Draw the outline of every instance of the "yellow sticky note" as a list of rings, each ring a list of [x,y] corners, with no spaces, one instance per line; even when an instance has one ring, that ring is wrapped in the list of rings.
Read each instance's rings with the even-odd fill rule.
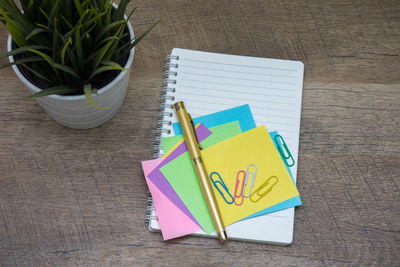
[[[209,173],[218,172],[223,180],[232,196],[234,197],[237,173],[241,170],[246,171],[249,164],[254,164],[258,167],[252,190],[252,194],[257,194],[257,189],[266,182],[268,178],[274,176],[277,178],[272,178],[269,185],[258,191],[258,195],[254,195],[252,198],[259,201],[255,202],[251,201],[250,198],[245,198],[241,207],[234,204],[227,204],[222,197],[219,191],[213,186],[214,191],[220,210],[225,225],[229,225],[259,211],[267,208],[299,195],[298,191],[279,154],[265,126],[260,126],[212,146],[202,150],[203,160]],[[249,192],[251,180],[250,178],[245,189],[245,194]],[[272,187],[271,191],[264,195],[275,181],[277,183]],[[241,189],[241,182],[238,188]],[[265,196],[260,198],[260,194]],[[239,199],[236,203],[240,203]],[[253,173],[255,168],[252,168]]]

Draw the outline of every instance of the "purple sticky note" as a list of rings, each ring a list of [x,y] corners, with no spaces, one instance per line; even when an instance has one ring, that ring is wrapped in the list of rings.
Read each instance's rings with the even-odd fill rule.
[[[183,142],[154,169],[148,176],[148,177],[158,189],[162,192],[180,209],[190,218],[197,223],[197,221],[190,212],[171,186],[162,173],[159,169],[176,158],[181,155],[188,150],[185,142]],[[212,132],[206,128],[202,123],[196,129],[196,133],[199,143],[212,134]]]

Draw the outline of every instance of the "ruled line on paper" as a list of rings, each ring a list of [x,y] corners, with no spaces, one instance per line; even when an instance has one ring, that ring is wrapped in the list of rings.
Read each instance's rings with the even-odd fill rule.
[[[216,71],[223,72],[234,73],[238,73],[250,75],[272,76],[276,77],[287,78],[297,78],[297,76],[295,75],[285,75],[266,73],[248,72],[239,71],[227,70],[222,70],[220,69],[203,67],[199,65],[190,65],[182,64],[181,62],[180,66],[182,67],[189,68],[193,68],[197,70],[201,69],[206,70]]]
[[[178,83],[182,81],[197,82],[201,83],[216,84],[227,86],[230,86],[243,87],[243,85],[234,84],[228,83],[222,82],[224,83],[218,82],[213,82],[202,80],[189,79],[185,78],[181,78],[176,82]],[[274,89],[282,91],[296,91],[296,89],[295,88],[291,89],[287,88],[273,88],[261,86],[251,86],[251,88],[256,88],[267,89]]]
[[[183,61],[200,62],[219,65],[235,66],[248,68],[263,69],[268,69],[275,70],[292,72],[296,72],[298,70],[296,69],[279,68],[269,67],[263,67],[244,65],[238,64],[226,63],[210,61],[200,60],[188,58],[182,58],[180,59],[181,63]]]
[[[281,122],[269,121],[260,121],[261,125],[281,125],[290,126],[290,128],[294,128],[293,126],[295,125],[292,123]]]
[[[258,110],[255,110],[255,112],[252,112],[253,116],[260,117],[265,117],[270,115],[270,112],[264,112],[264,113],[261,111],[272,110],[270,111],[275,111],[274,109],[270,109],[260,110],[256,109]],[[279,118],[286,119],[293,119],[293,116],[279,115]],[[291,112],[293,112],[292,110]]]
[[[229,96],[224,96],[222,97],[226,100],[232,99],[230,100],[235,100],[246,101],[257,102],[265,104],[276,104],[289,105],[293,105],[293,102],[287,102],[269,101],[256,99],[248,97],[244,98],[245,97],[240,98]],[[215,98],[216,96],[207,95],[194,93],[190,92],[191,93],[181,92],[180,91],[179,95],[189,95],[205,97]]]
[[[198,103],[200,103],[199,108],[204,111],[206,105],[208,109],[208,107],[210,106],[217,105],[222,106],[217,110],[221,111],[224,109],[228,108],[232,108],[245,104],[249,103],[248,101],[244,100],[243,102],[239,103],[230,103],[212,102],[213,98],[209,98],[212,99],[207,101],[201,100],[188,100],[186,101],[179,98],[180,100],[191,103],[191,107],[194,107],[193,102]],[[294,111],[290,109],[278,108],[264,107],[263,105],[262,107],[251,104],[250,107],[252,111],[253,116],[263,116],[261,117],[271,116],[272,111],[273,112],[283,112],[287,113],[292,112]]]
[[[192,100],[190,100],[178,99],[185,102],[190,103],[190,113],[194,114],[193,110],[195,110],[195,112],[198,112],[198,116],[202,116],[208,114],[206,113],[223,111],[225,109],[223,108],[219,108],[211,107],[207,106],[205,109],[204,102],[200,101],[196,101],[196,103],[191,103]],[[266,109],[266,108],[261,110],[257,108],[254,108],[250,105],[253,117],[257,118],[258,117],[262,117],[264,118],[271,115],[271,112],[275,112],[277,110],[272,108],[271,109]],[[287,119],[294,120],[294,117],[292,116],[278,115],[280,116],[274,116],[274,118],[279,118],[285,120]],[[228,107],[233,108],[238,106],[240,105],[227,105]],[[201,103],[203,105],[198,105],[197,103]],[[293,112],[293,109],[289,111]],[[263,111],[267,111],[267,112],[263,112]],[[270,111],[269,113],[268,110]]]
[[[204,112],[216,112],[221,111],[225,108],[206,107],[207,111],[205,111],[204,103],[205,104],[213,104],[215,103],[194,100],[184,97],[178,97],[177,100],[185,101],[186,102],[190,102],[194,101],[195,103],[191,103],[190,108],[192,114],[193,110],[200,111],[199,116],[205,115],[206,113]],[[259,107],[254,107],[254,105],[250,105],[251,110],[254,117],[264,117],[271,115],[271,112],[281,111],[285,111],[285,114],[286,114],[294,112],[293,110],[269,108],[268,105],[271,102],[265,102],[266,106],[261,108]],[[288,120],[286,119],[294,120],[294,117],[289,115],[285,115],[280,114],[279,116],[275,115],[274,118],[278,118]],[[230,104],[218,103],[232,108],[235,107],[242,105],[242,104],[238,105]],[[250,102],[245,102],[247,103],[243,103],[243,104],[247,104]],[[195,104],[199,103],[202,105]]]
[[[203,90],[208,91],[208,90],[224,92],[231,93],[243,93],[243,90],[234,91],[232,90],[227,90],[212,88],[199,87],[195,86],[188,85],[184,85],[185,88],[189,88]],[[255,95],[268,96],[277,97],[281,97],[287,99],[294,99],[297,97],[295,96],[289,95],[291,96],[285,95],[267,94],[266,95],[267,90],[263,90],[262,92],[251,92],[247,91],[248,94]],[[280,89],[275,89],[278,90]]]
[[[187,100],[187,102],[193,102],[202,103],[203,105],[203,110],[205,110],[204,108],[204,104],[211,104],[221,106],[225,106],[234,107],[239,105],[232,104],[228,104],[220,102],[207,101],[195,100],[190,99],[192,100]],[[290,109],[274,108],[274,112],[291,112],[292,110]],[[179,98],[176,99],[179,100],[186,101]],[[252,105],[253,107],[256,105]],[[246,103],[246,101],[243,102]]]
[[[205,115],[204,113],[198,112],[196,111],[204,111],[204,108],[195,106],[191,106],[190,109],[190,113],[193,118],[196,118]],[[278,123],[283,125],[283,123],[279,122],[269,121],[265,121],[257,120],[256,122],[261,125],[265,125],[267,126],[275,124],[279,124]],[[211,108],[207,108],[207,111],[210,112],[215,112],[222,111],[219,109]],[[288,123],[285,125],[291,125],[296,126],[295,123]],[[255,114],[256,118],[258,114],[253,113],[254,116]],[[281,115],[280,117],[276,117],[277,119],[282,118]],[[283,117],[283,119],[286,119],[288,117]],[[195,110],[195,112],[192,111]],[[265,116],[264,114],[263,116]]]
[[[268,213],[270,214],[266,214],[265,216],[279,218],[283,218],[287,219],[288,217],[289,216],[275,215],[272,213]]]
[[[283,84],[294,85],[297,83],[293,82],[276,81],[272,80],[265,80],[249,79],[230,76],[225,76],[213,75],[197,72],[186,72],[183,71],[179,72],[179,75],[183,75],[183,74],[196,76],[207,77],[219,78],[223,79],[236,80],[248,81],[257,82],[272,83]]]
[[[222,110],[221,108],[214,108],[208,107],[206,111],[207,113],[203,112],[205,111],[203,106],[197,106],[191,105],[190,108],[189,113],[192,114],[192,113],[195,114],[192,110],[199,110],[200,112],[201,113],[197,113],[197,116],[195,115],[192,116],[193,118],[196,117],[203,116],[207,114],[208,113],[216,112],[218,112]]]

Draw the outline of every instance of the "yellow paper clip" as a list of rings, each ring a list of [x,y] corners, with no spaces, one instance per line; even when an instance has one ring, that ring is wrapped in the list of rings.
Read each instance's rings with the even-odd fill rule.
[[[213,172],[210,174],[210,178],[214,185],[221,195],[227,204],[231,204],[234,202],[234,198],[233,197],[230,193],[226,185],[222,179],[219,173],[217,172]],[[229,202],[225,196],[224,192],[222,191],[218,185],[219,184],[223,188],[231,200]],[[213,179],[213,175],[217,175],[219,179],[220,180],[215,180]]]
[[[250,200],[255,203],[257,202],[266,195],[271,192],[273,188],[278,182],[278,178],[275,176],[271,176],[271,177],[267,179],[264,183],[253,192],[250,197]],[[257,196],[259,197],[255,201],[254,197]],[[265,192],[259,192],[265,189]],[[273,180],[275,181],[270,181]]]
[[[257,171],[257,166],[254,164],[249,164],[246,171],[246,174],[243,188],[242,189],[242,195],[245,197],[249,197],[251,195],[252,187],[254,186],[254,182],[256,177]],[[249,193],[247,194],[243,193],[245,192],[245,188],[248,182],[250,174],[251,174],[252,178],[251,184],[250,186]],[[254,172],[250,171],[250,170],[252,166],[256,169],[255,170]]]
[[[244,200],[243,191],[245,179],[246,174],[244,170],[240,170],[237,174],[235,189],[234,196],[234,204],[238,206],[240,206],[242,205]],[[240,182],[240,173],[243,173],[242,187],[239,191],[240,194],[238,194],[238,189]],[[240,203],[236,203],[236,200],[241,197],[241,201]]]
[[[276,135],[274,138],[277,145],[277,148],[279,153],[285,162],[288,167],[292,167],[295,163],[294,159],[283,138],[281,135]],[[285,151],[282,150],[281,146],[283,147]],[[291,161],[291,163],[288,162],[289,158]],[[286,155],[285,153],[286,151]]]

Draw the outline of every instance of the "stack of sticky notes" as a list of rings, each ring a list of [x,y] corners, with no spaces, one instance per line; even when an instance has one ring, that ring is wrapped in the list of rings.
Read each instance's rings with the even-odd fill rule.
[[[193,119],[195,125],[197,137],[203,149],[201,153],[210,178],[224,224],[228,226],[242,220],[301,205],[299,193],[291,176],[290,166],[294,165],[293,159],[281,135],[277,132],[268,132],[266,126],[256,126],[248,104]],[[170,239],[197,232],[202,230],[208,234],[212,233],[215,229],[209,212],[186,145],[183,138],[179,123],[175,123],[173,127],[175,136],[167,137],[162,139],[162,146],[165,153],[161,158],[141,162],[147,183],[153,198],[153,203],[164,240]]]

